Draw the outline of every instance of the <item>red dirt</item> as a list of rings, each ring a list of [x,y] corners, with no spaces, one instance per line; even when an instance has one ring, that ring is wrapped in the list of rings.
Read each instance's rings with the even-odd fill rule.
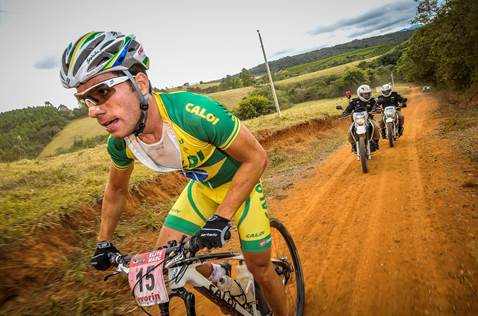
[[[304,178],[279,197],[269,202],[271,213],[283,221],[294,236],[301,255],[306,281],[306,315],[478,315],[478,198],[477,178],[476,170],[456,153],[448,142],[435,135],[439,121],[433,118],[433,113],[439,106],[430,93],[425,95],[415,90],[409,97],[409,107],[403,111],[407,119],[405,134],[393,149],[382,140],[381,147],[370,162],[370,174],[362,174],[359,164],[351,154],[348,144],[312,169],[306,169]],[[22,256],[31,264],[38,253],[70,255],[77,252],[75,227],[91,226],[99,211],[99,205],[87,209],[79,218],[67,220],[64,225],[27,242],[34,248]],[[316,137],[315,131],[340,126],[336,121],[327,119],[299,125],[281,132],[263,132],[258,136],[269,151],[290,144],[307,142]],[[133,189],[126,217],[136,215],[140,199],[167,200],[177,195],[184,183],[177,175],[166,175]],[[19,266],[10,280],[24,289],[16,294],[28,298],[29,287],[51,279],[40,270],[25,274],[31,266]],[[139,240],[126,239],[122,245],[127,249],[139,243],[154,244],[156,232],[141,234]],[[197,315],[214,315],[219,310],[198,296]],[[60,262],[48,261],[44,269],[51,273]],[[175,306],[172,315],[183,315],[182,310]],[[102,284],[97,290],[110,286]]]
[[[424,95],[415,90],[409,97],[409,107],[403,111],[407,119],[405,133],[393,149],[384,141],[370,163],[370,174],[363,174],[348,145],[339,150],[314,170],[312,176],[296,184],[285,199],[270,202],[270,207],[274,215],[285,222],[295,238],[303,263],[306,286],[306,315],[478,315],[478,211],[477,188],[462,185],[477,180],[476,171],[444,140],[433,134],[439,123],[432,115],[437,108],[437,101],[430,95]],[[306,222],[308,229],[303,230]]]

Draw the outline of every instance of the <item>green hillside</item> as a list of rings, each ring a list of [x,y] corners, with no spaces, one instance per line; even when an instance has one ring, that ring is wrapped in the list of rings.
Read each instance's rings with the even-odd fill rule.
[[[274,61],[270,61],[269,64],[271,72],[277,72],[297,65],[304,64],[327,58],[333,56],[341,54],[359,49],[376,46],[390,45],[393,46],[408,40],[412,36],[414,31],[410,30],[411,31],[404,31],[387,34],[349,42],[313,51],[293,56],[288,56]],[[248,70],[255,75],[265,74],[266,71],[264,63]]]
[[[222,91],[209,94],[207,95],[210,97],[219,102],[229,109],[230,110],[234,107],[245,97],[253,90],[253,87],[242,87],[244,88],[240,88]]]
[[[277,73],[276,76],[282,77],[284,73],[289,77],[312,72],[328,68],[353,62],[353,61],[362,60],[381,55],[385,53],[394,47],[394,45],[382,45],[380,46],[368,47],[337,55],[315,61],[290,67]]]
[[[45,157],[68,151],[74,145],[75,141],[91,139],[102,135],[107,136],[108,134],[104,128],[98,124],[96,120],[88,117],[84,117],[73,121],[63,128],[42,151],[38,157]]]

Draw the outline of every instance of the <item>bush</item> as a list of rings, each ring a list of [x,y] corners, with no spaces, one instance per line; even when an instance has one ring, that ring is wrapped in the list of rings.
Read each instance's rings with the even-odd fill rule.
[[[233,110],[234,115],[236,115],[239,119],[244,120],[271,113],[275,111],[274,105],[269,102],[268,98],[261,96],[250,96],[243,99],[239,104],[237,108]]]

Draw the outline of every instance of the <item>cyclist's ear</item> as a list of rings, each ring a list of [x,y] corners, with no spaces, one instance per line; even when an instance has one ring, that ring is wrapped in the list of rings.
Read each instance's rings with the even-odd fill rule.
[[[141,91],[142,94],[145,95],[151,92],[151,85],[148,77],[145,73],[141,72],[138,72],[135,76],[136,81],[138,86]]]

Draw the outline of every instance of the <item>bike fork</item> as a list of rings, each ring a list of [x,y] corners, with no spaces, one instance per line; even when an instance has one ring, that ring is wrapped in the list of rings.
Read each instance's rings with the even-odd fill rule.
[[[187,291],[183,288],[178,288],[180,289],[173,289],[169,294],[169,298],[178,297],[182,299],[186,308],[186,315],[189,316],[196,316],[195,309],[195,298],[194,294]],[[160,309],[160,315],[163,316],[169,316],[169,302],[167,302],[159,305]]]

